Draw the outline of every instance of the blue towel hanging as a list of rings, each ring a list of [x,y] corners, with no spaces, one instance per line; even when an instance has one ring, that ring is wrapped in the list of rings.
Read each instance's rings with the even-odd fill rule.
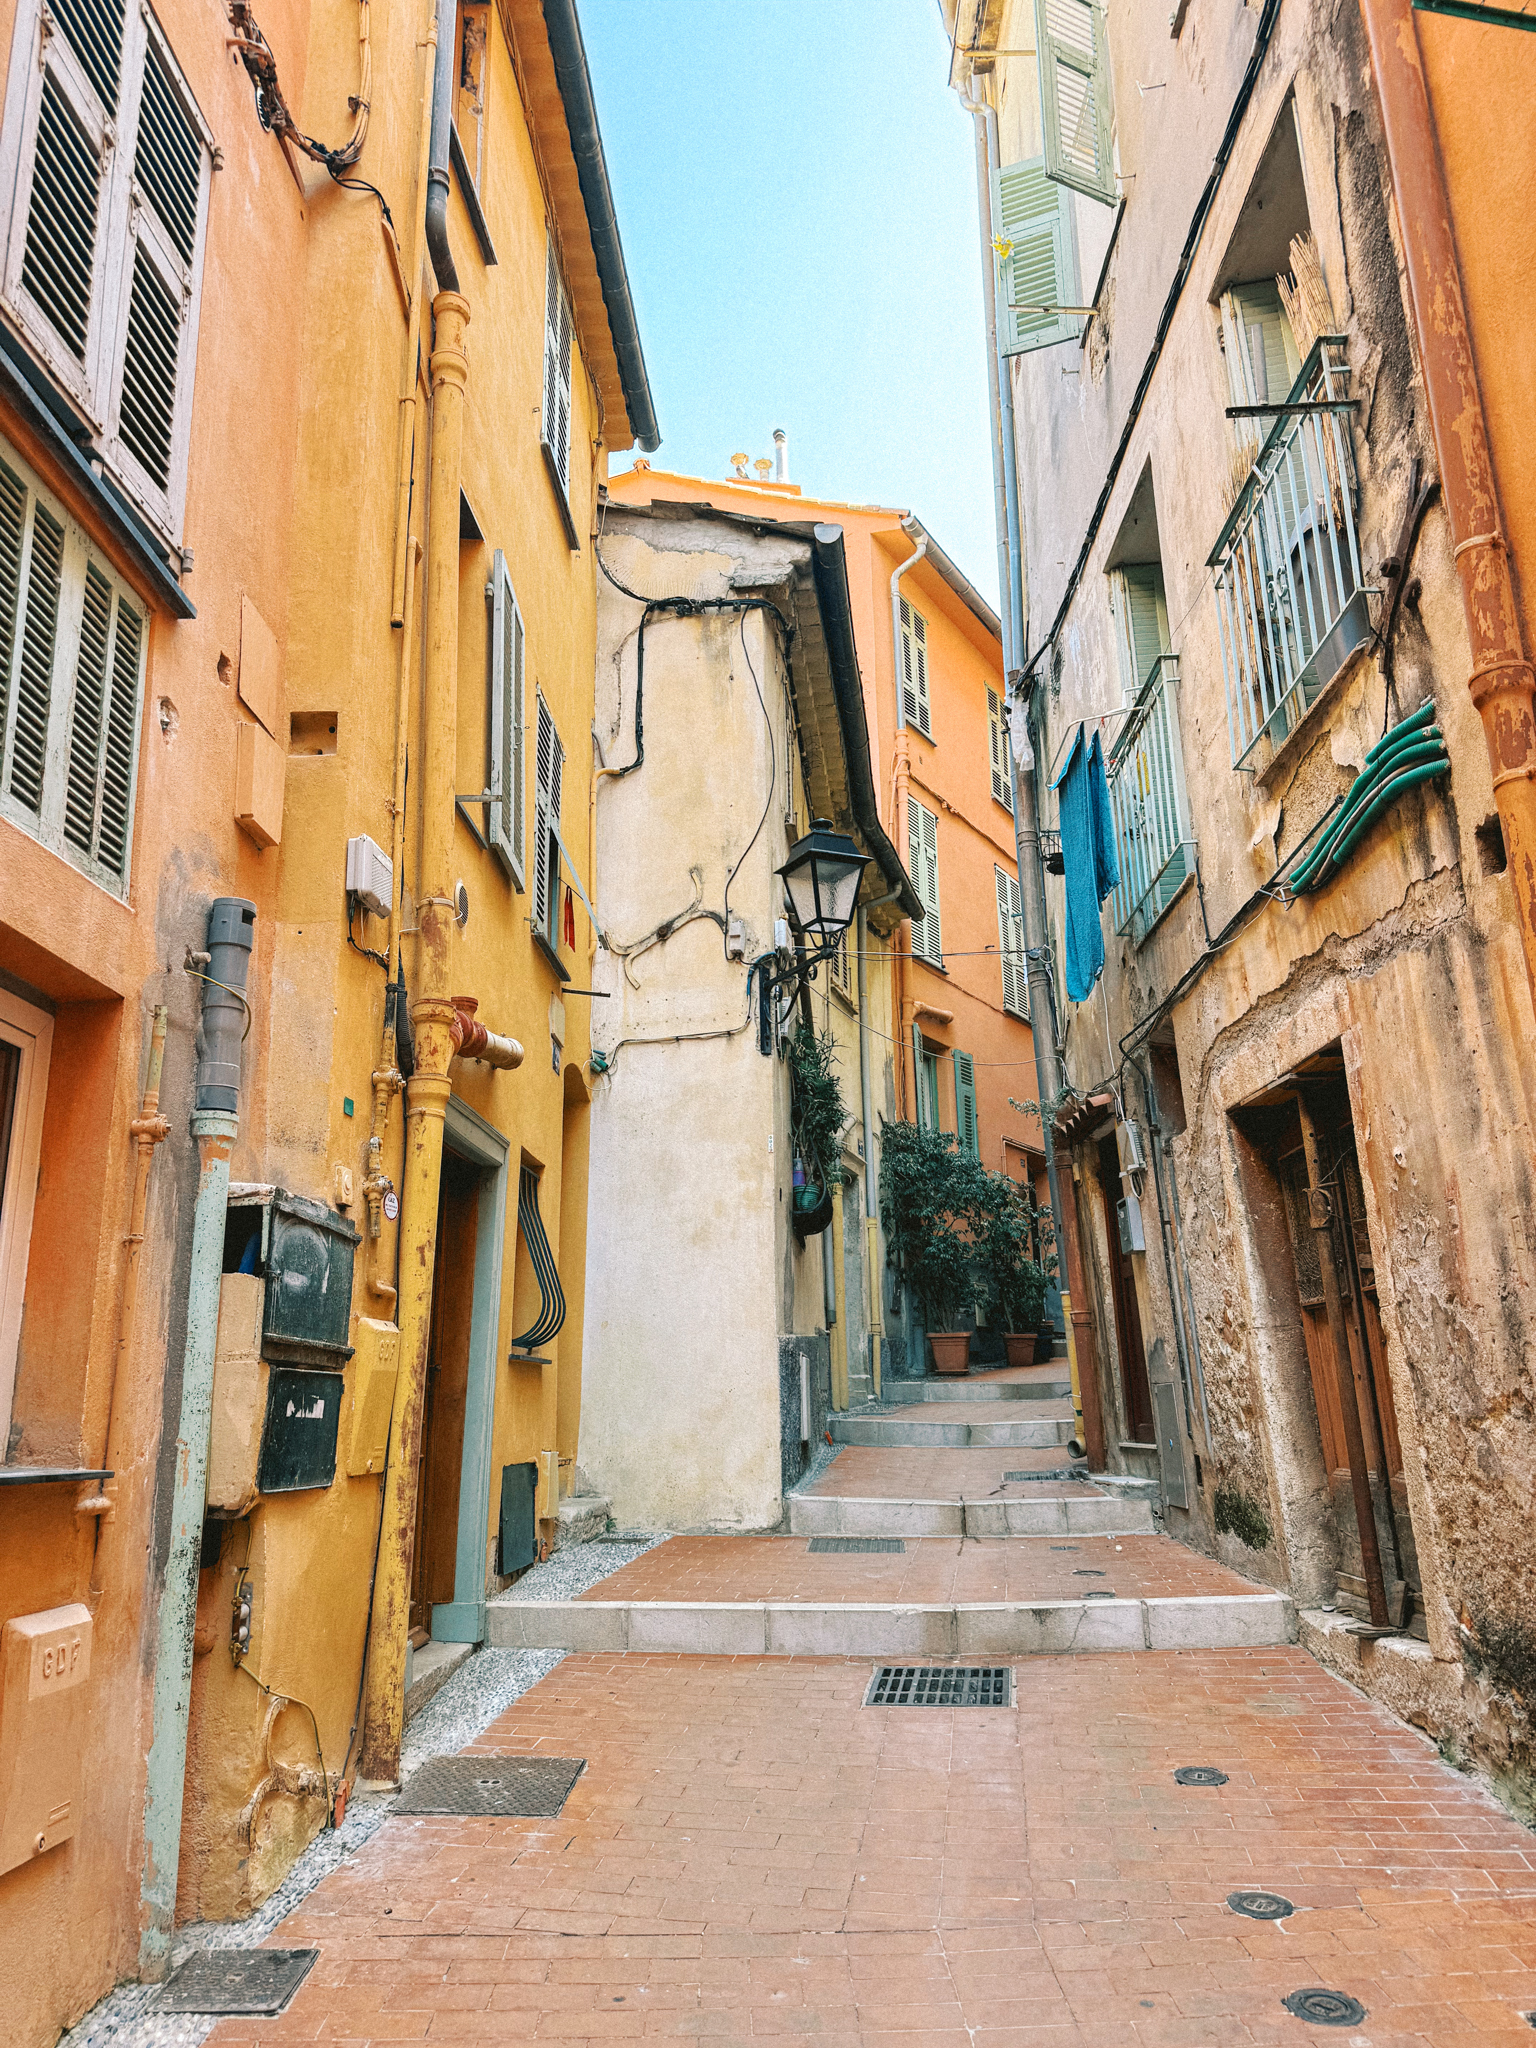
[[[1085,742],[1085,728],[1080,725],[1069,745],[1065,761],[1052,787],[1057,790],[1066,894],[1065,962],[1067,995],[1076,1003],[1087,1000],[1106,961],[1100,914],[1101,905],[1120,879],[1101,743],[1097,731]]]

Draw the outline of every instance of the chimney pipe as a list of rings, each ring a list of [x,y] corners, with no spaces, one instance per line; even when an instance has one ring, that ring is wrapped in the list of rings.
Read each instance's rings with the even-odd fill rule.
[[[790,481],[788,462],[787,435],[783,428],[774,429],[772,437],[775,447],[775,480],[786,484]]]

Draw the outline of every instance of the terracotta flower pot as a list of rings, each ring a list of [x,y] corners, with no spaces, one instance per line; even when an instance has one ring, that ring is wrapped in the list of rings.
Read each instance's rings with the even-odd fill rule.
[[[1033,1332],[1018,1333],[1004,1332],[1006,1362],[1009,1367],[1027,1366],[1034,1363],[1037,1334]]]
[[[955,1333],[927,1333],[932,1351],[935,1369],[939,1374],[962,1375],[968,1373],[970,1332],[963,1331]]]

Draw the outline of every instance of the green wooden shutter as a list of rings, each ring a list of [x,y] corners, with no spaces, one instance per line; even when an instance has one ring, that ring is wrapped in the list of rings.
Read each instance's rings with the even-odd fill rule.
[[[1077,339],[1084,325],[1081,317],[1060,312],[1059,307],[1077,304],[1079,292],[1076,241],[1069,192],[1047,176],[1043,158],[1002,167],[993,178],[993,217],[998,259],[997,308],[1000,349],[1007,356]]]
[[[953,1054],[957,1134],[961,1150],[976,1159],[980,1158],[979,1131],[977,1121],[973,1058],[956,1049]]]
[[[525,889],[525,631],[502,550],[495,550],[489,594],[490,618],[490,742],[489,785],[499,796],[489,807],[489,841],[518,891]]]
[[[993,797],[1013,811],[1011,747],[1000,696],[989,687],[987,692],[991,786]]]
[[[1021,892],[1017,879],[999,866],[994,865],[1004,1009],[1022,1019],[1028,1019],[1029,1011],[1027,965],[1023,935]]]
[[[915,1119],[920,1129],[930,1128],[930,1119],[925,1109],[926,1059],[920,1026],[915,1023],[911,1026],[913,1066],[913,1092]]]
[[[1035,0],[1046,171],[1052,180],[1112,205],[1117,197],[1113,165],[1110,72],[1106,24],[1101,0]]]
[[[1147,681],[1155,664],[1168,649],[1168,626],[1162,569],[1156,563],[1127,566],[1121,573],[1126,613],[1125,626],[1134,672],[1131,695],[1136,693]]]

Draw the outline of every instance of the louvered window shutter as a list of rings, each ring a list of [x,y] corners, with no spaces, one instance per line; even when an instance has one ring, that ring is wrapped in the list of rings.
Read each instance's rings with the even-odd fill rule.
[[[100,428],[100,452],[138,505],[166,532],[177,534],[184,496],[201,261],[212,161],[211,144],[163,38],[146,7],[125,7],[124,0],[48,0],[22,0],[16,46],[36,52],[22,105],[13,106],[17,156],[4,291],[8,303],[31,342]]]
[[[1154,563],[1127,567],[1121,573],[1124,613],[1124,634],[1133,672],[1130,693],[1133,697],[1147,681],[1157,661],[1168,649],[1167,615],[1161,568]]]
[[[960,1149],[974,1158],[980,1159],[979,1129],[977,1121],[973,1058],[965,1053],[955,1049],[953,1058],[956,1111],[956,1126]]]
[[[540,694],[537,715],[536,795],[533,895],[533,918],[535,926],[551,944],[558,944],[560,900],[560,858],[554,829],[560,822],[563,753],[549,709]]]
[[[525,888],[525,820],[524,627],[502,550],[495,550],[490,588],[490,741],[489,786],[497,795],[489,807],[489,841],[519,891]]]
[[[1107,32],[1102,0],[1035,0],[1046,170],[1053,180],[1112,205],[1117,197],[1112,154],[1112,120]]]
[[[1013,811],[1011,745],[999,694],[989,688],[987,692],[991,785],[993,797]]]
[[[127,883],[144,656],[148,632],[144,613],[107,564],[68,523],[64,511],[9,452],[0,461],[0,812],[120,895]]]
[[[546,287],[546,321],[544,351],[543,437],[552,458],[563,492],[569,500],[571,475],[570,458],[572,395],[572,358],[573,342],[571,314],[559,266],[553,237],[547,242]]]
[[[909,869],[915,890],[924,907],[924,916],[913,921],[912,952],[935,965],[942,965],[937,849],[937,817],[925,807],[909,796],[908,808]]]
[[[1043,158],[1000,168],[993,179],[993,216],[999,238],[997,300],[1000,346],[1005,355],[1022,353],[1078,338],[1084,325],[1081,317],[1060,313],[1059,307],[1078,303],[1079,291],[1076,241],[1069,192],[1047,176]]]
[[[912,1029],[913,1083],[915,1119],[920,1129],[930,1128],[932,1120],[926,1101],[927,1075],[927,1063],[920,1026],[914,1023]]]
[[[907,723],[931,739],[932,735],[926,645],[926,619],[903,597],[900,602],[901,639],[900,658],[903,715]]]
[[[1017,879],[1002,868],[994,866],[997,903],[999,944],[1004,1009],[1014,1015],[1027,1020],[1029,1012],[1027,965],[1023,938],[1021,893]]]

